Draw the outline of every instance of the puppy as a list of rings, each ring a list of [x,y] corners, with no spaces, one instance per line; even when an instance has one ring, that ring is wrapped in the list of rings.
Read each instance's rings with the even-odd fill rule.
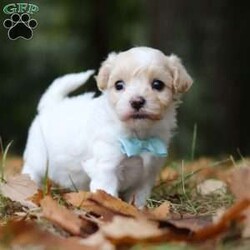
[[[173,55],[167,56],[158,50],[146,47],[136,47],[122,53],[111,53],[102,64],[96,79],[98,87],[102,92],[101,96],[95,98],[93,92],[74,97],[66,97],[69,93],[81,86],[94,72],[90,70],[82,73],[70,74],[55,80],[42,97],[38,106],[38,113],[30,128],[26,148],[24,154],[24,162],[23,173],[29,174],[31,178],[41,185],[41,181],[46,172],[47,166],[49,176],[53,181],[67,188],[95,191],[101,189],[114,196],[118,196],[128,202],[134,197],[136,206],[143,207],[150,193],[156,177],[167,156],[167,150],[173,131],[176,127],[176,107],[180,94],[186,92],[192,84],[192,80],[177,56]]]

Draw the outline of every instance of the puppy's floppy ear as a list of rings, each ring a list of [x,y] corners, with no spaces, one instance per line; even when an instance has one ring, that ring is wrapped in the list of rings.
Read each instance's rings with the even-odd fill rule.
[[[193,82],[193,81],[190,75],[189,75],[184,67],[181,62],[180,58],[173,54],[168,57],[167,57],[169,64],[169,66],[172,72],[173,80],[173,89],[174,89],[176,93],[183,93],[188,91],[188,90],[191,86]]]
[[[113,64],[117,55],[115,52],[113,52],[109,54],[107,58],[102,64],[100,68],[97,76],[96,77],[97,85],[100,91],[102,91],[106,89],[112,67],[113,67]]]

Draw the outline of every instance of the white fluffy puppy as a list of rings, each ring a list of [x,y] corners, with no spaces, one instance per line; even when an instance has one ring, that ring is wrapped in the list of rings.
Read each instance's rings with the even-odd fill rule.
[[[33,180],[40,184],[48,166],[49,177],[55,182],[67,188],[77,187],[79,189],[95,191],[101,189],[115,196],[119,196],[128,202],[134,196],[137,207],[142,207],[149,196],[157,174],[164,163],[172,132],[176,125],[176,100],[180,93],[186,92],[192,84],[192,80],[181,63],[180,59],[174,55],[167,56],[158,50],[146,47],[136,47],[121,53],[111,53],[103,63],[96,78],[99,89],[104,93],[95,99],[93,93],[84,94],[76,97],[66,97],[69,93],[81,86],[93,73],[93,71],[67,75],[55,80],[42,97],[38,106],[38,113],[31,126],[25,151],[23,173],[29,174]]]

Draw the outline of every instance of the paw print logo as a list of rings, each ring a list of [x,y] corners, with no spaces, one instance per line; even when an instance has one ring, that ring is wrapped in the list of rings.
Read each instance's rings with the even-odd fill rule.
[[[19,13],[15,13],[9,18],[11,19],[6,19],[3,24],[6,29],[8,29],[8,35],[9,39],[14,40],[21,38],[28,40],[32,38],[33,34],[33,29],[35,29],[36,28],[38,24],[36,20],[34,19],[30,19],[30,18],[29,14],[25,13],[24,13],[21,15],[17,14]]]

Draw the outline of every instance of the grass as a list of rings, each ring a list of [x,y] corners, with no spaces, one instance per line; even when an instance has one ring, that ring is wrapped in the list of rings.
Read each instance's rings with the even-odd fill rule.
[[[23,211],[23,208],[21,204],[20,203],[11,201],[10,199],[5,197],[0,193],[0,225],[3,224],[5,224],[8,220],[12,218],[16,211],[17,212]],[[8,153],[13,141],[7,144],[6,148],[4,148],[1,137],[0,136],[0,141],[1,155],[2,155],[0,163],[0,185],[6,182],[5,177],[5,170],[7,157]]]
[[[23,211],[23,208],[21,204],[17,202],[14,202],[0,194],[0,225],[4,224],[10,219],[14,217],[15,212],[18,212]]]
[[[195,122],[194,127],[192,140],[191,151],[191,161],[193,161],[195,156],[196,143],[197,139],[197,125]]]
[[[181,215],[185,214],[198,215],[212,215],[216,213],[219,208],[226,208],[232,205],[234,200],[232,195],[229,193],[222,194],[214,193],[204,196],[198,193],[195,188],[189,187],[186,188],[186,192],[185,194],[180,190],[178,186],[174,185],[174,188],[176,188],[175,193],[172,186],[164,186],[166,185],[160,187],[156,187],[153,192],[151,197],[148,201],[148,207],[157,207],[166,200],[171,201],[171,209],[173,213],[176,213]]]
[[[198,169],[191,171],[185,171],[185,164],[183,160],[182,160],[181,164],[174,162],[171,163],[172,168],[177,170],[179,173],[178,178],[174,181],[169,182],[164,180],[159,183],[153,190],[151,198],[148,201],[148,207],[154,207],[158,206],[166,200],[171,202],[171,208],[172,212],[179,214],[204,215],[213,215],[221,208],[228,208],[233,204],[234,200],[233,195],[229,192],[223,193],[212,193],[209,195],[202,195],[197,192],[197,185],[196,176],[204,169],[201,167]],[[193,162],[195,158],[195,154],[197,141],[197,132],[198,128],[196,123],[194,124],[193,133],[191,147],[191,162]],[[213,168],[224,164],[231,163],[235,166],[237,165],[233,157],[229,157],[231,158],[221,161],[217,161],[210,164],[209,167]],[[237,150],[242,160],[244,159],[239,150]]]
[[[8,152],[13,141],[12,141],[7,145],[5,149],[4,149],[1,137],[0,139],[0,145],[1,149],[2,157],[0,165],[0,182],[4,182],[5,181],[4,176],[5,165]]]
[[[194,171],[185,172],[184,160],[182,161],[179,168],[179,175],[177,179],[169,182],[162,179],[160,182],[153,190],[151,198],[148,201],[148,207],[157,207],[166,200],[171,202],[171,209],[173,213],[181,214],[198,215],[213,215],[221,208],[228,208],[233,204],[234,200],[233,196],[230,192],[222,193],[215,192],[208,195],[201,195],[197,190],[197,176],[201,171],[203,169],[198,169]],[[172,164],[175,166],[178,166],[177,162]]]

